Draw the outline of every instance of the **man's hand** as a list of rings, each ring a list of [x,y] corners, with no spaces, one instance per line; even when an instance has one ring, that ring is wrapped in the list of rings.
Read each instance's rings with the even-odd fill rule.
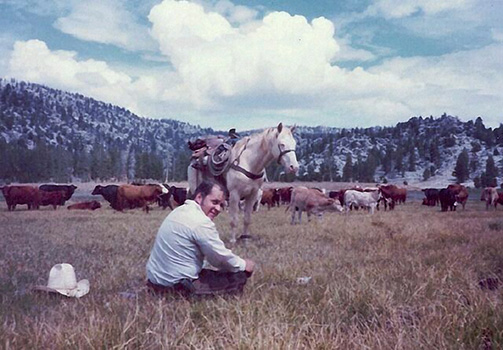
[[[245,259],[245,263],[246,263],[245,267],[245,271],[251,275],[251,274],[254,270],[255,266],[255,262],[254,261],[249,259]]]

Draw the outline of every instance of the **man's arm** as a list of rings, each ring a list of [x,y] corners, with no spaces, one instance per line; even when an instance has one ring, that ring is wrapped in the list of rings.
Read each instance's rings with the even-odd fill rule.
[[[212,227],[208,226],[202,226],[197,228],[196,233],[198,246],[199,246],[203,254],[210,264],[220,269],[233,272],[242,271],[248,271],[252,272],[254,268],[254,263],[250,260],[245,260],[234,254],[230,249],[226,248],[223,242],[220,238],[218,232],[213,224]]]

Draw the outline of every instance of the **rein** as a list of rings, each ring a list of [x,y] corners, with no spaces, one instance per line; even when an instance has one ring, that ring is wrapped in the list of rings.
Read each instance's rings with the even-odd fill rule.
[[[242,173],[249,178],[253,180],[257,180],[263,178],[265,172],[264,171],[259,174],[254,174],[245,169],[240,166],[239,165],[239,160],[247,145],[250,139],[251,138],[247,138],[247,140],[242,150],[236,159],[231,163],[230,168],[231,168]]]

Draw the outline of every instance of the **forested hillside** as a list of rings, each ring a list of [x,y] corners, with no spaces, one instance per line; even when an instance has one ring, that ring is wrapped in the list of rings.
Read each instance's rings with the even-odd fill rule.
[[[172,119],[159,120],[139,117],[120,107],[104,103],[78,94],[74,94],[31,83],[0,79],[0,178],[2,182],[67,181],[78,180],[117,181],[131,181],[135,179],[184,180],[190,155],[186,141],[202,135],[225,132],[205,129]],[[306,181],[419,181],[437,177],[483,185],[497,183],[502,172],[503,126],[494,129],[485,127],[481,116],[465,123],[444,113],[441,117],[415,117],[391,127],[381,127],[345,129],[333,127],[312,127],[298,126],[295,136],[298,142],[297,155],[301,169],[295,179]],[[286,177],[278,165],[274,164],[268,168],[269,180],[290,181],[295,177]],[[238,130],[242,136],[254,132]]]

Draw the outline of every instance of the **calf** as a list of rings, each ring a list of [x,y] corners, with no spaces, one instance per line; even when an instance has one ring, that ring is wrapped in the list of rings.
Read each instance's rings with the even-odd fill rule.
[[[347,190],[344,194],[344,204],[346,213],[348,213],[352,205],[366,208],[373,214],[378,202],[381,198],[381,192],[378,188],[378,190],[371,192],[362,192],[355,190]]]
[[[342,207],[336,203],[336,200],[327,196],[318,190],[300,186],[293,189],[290,203],[288,208],[292,211],[291,225],[295,224],[295,212],[298,211],[298,222],[300,225],[301,221],[302,211],[306,211],[308,218],[308,222],[312,213],[321,217],[321,213],[325,211],[342,211]]]
[[[94,200],[93,201],[81,202],[73,204],[67,207],[68,210],[95,210],[99,208],[101,208],[101,204],[98,201]]]

